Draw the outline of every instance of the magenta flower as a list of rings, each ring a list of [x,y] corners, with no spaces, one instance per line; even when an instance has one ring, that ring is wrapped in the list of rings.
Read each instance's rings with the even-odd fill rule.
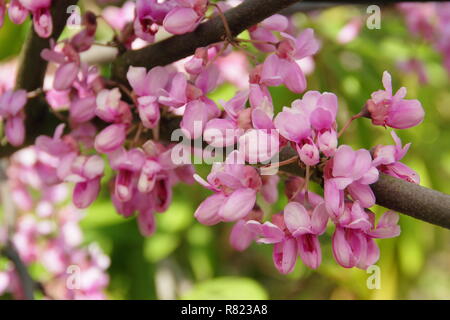
[[[247,222],[249,228],[259,235],[258,243],[270,244],[274,244],[273,251],[273,258],[274,264],[278,271],[283,274],[287,274],[293,271],[297,260],[298,252],[298,244],[295,238],[290,233],[286,227],[283,215],[281,214],[276,214],[272,216],[272,222],[266,222],[262,224],[253,220]]]
[[[257,191],[259,191],[262,182],[255,168],[244,165],[237,151],[233,151],[227,158],[225,163],[215,163],[211,172],[207,177],[207,181],[203,180],[200,176],[194,174],[194,178],[205,187],[215,192],[215,194],[209,197],[199,205],[194,215],[199,222],[208,225],[212,225],[222,221],[237,221],[245,217],[253,208],[255,204]],[[236,158],[241,160],[236,161]]]
[[[368,150],[362,149],[355,151],[350,147],[342,144],[337,150],[333,158],[327,162],[324,174],[325,181],[324,186],[324,194],[327,207],[331,215],[336,215],[342,208],[344,204],[344,189],[348,192],[355,201],[358,200],[363,208],[369,208],[375,204],[375,197],[369,185],[377,181],[379,174],[377,168],[373,165],[371,156]]]
[[[406,88],[402,87],[393,96],[392,91],[391,76],[386,70],[383,74],[383,83],[385,90],[380,90],[376,92],[372,93],[372,98],[368,100],[365,107],[370,116],[374,125],[389,126],[393,128],[402,129],[410,128],[419,124],[423,121],[424,115],[424,111],[421,104],[418,100],[409,100],[403,99],[406,95]]]
[[[249,29],[251,39],[264,42],[271,42],[266,44],[267,43],[254,43],[254,46],[259,50],[265,52],[272,52],[276,51],[276,47],[273,45],[269,43],[273,43],[278,43],[278,39],[272,32],[285,32],[288,27],[289,21],[285,16],[279,14],[275,14]]]
[[[74,159],[71,165],[70,174],[66,176],[65,181],[74,182],[76,183],[73,193],[73,202],[76,207],[81,209],[86,208],[97,198],[100,190],[100,180],[103,175],[104,167],[103,159],[100,156],[94,155],[92,156],[79,156]]]
[[[127,151],[121,147],[114,152],[109,154],[110,164],[113,169],[117,171],[117,175],[115,181],[115,194],[118,199],[123,202],[129,201],[133,196],[133,192],[141,169],[145,161],[145,153],[140,149],[132,149]]]
[[[127,76],[129,83],[138,97],[138,100],[137,98],[139,115],[144,126],[148,128],[154,128],[159,123],[160,115],[158,98],[164,91],[169,82],[169,73],[164,67],[156,67],[147,72],[145,68],[137,67],[130,67]]]
[[[164,28],[169,32],[173,34],[183,34],[195,30],[198,25],[202,20],[207,9],[208,1],[206,0],[178,0],[174,2],[177,4],[165,17],[163,23]]]
[[[275,126],[283,137],[292,142],[298,153],[301,160],[307,165],[316,165],[319,161],[319,151],[321,151],[327,156],[333,155],[337,145],[337,138],[335,118],[337,111],[337,99],[335,95],[330,93],[320,93],[316,91],[309,91],[300,99],[294,101],[291,108],[284,108],[276,117],[274,121]]]
[[[304,91],[306,87],[306,80],[303,72],[296,61],[314,54],[318,51],[319,45],[317,41],[314,37],[314,33],[312,29],[306,29],[296,38],[293,37],[285,33],[282,33],[283,39],[278,45],[276,54],[271,55],[264,61],[261,77],[262,82],[269,86],[278,86],[283,84],[290,90],[295,93],[300,93]]]
[[[398,215],[390,211],[386,212],[380,219],[376,229],[374,226],[374,214],[365,210],[356,202],[352,204],[347,202],[340,214],[334,221],[336,224],[336,229],[332,239],[333,254],[337,262],[342,266],[346,268],[358,267],[365,270],[368,266],[375,264],[379,258],[379,249],[373,238],[389,238],[398,236],[400,232],[400,228],[397,224],[398,220]]]
[[[404,164],[400,162],[407,152],[411,144],[409,143],[402,147],[401,140],[393,130],[391,134],[394,141],[395,145],[384,146],[380,145],[376,146],[373,151],[373,158],[374,156],[373,164],[379,171],[397,178],[402,179],[406,181],[418,184],[420,183],[420,177],[418,173]]]
[[[27,101],[27,92],[23,90],[14,91],[10,90],[3,93],[0,97],[0,117],[4,118],[5,124],[5,134],[8,141],[11,145],[15,146],[19,146],[23,144],[25,139],[25,133],[24,116],[23,109]]]
[[[121,147],[125,141],[126,135],[127,126],[124,124],[111,124],[100,132],[95,139],[95,148],[98,152],[105,153],[109,153],[114,151]]]
[[[0,0],[0,29],[3,25],[6,11],[6,4],[5,0]]]
[[[305,265],[306,265],[313,269],[317,269],[321,262],[321,253],[320,244],[317,237],[325,232],[328,219],[328,213],[323,202],[315,207],[313,211],[309,211],[299,203],[295,202],[290,202],[284,209],[284,220],[287,228],[291,233],[294,238],[296,238],[300,257]]]
[[[154,42],[154,37],[157,32],[159,28],[158,25],[161,25],[164,18],[173,6],[173,1],[167,1],[160,3],[156,0],[136,0],[136,17],[134,23],[134,30],[137,36],[142,39],[148,42]]]
[[[33,21],[34,29],[39,36],[43,38],[49,38],[53,31],[53,24],[51,15],[50,11],[50,7],[52,3],[52,0],[19,0],[23,7],[24,7],[32,13],[33,17]]]
[[[96,104],[95,115],[96,115],[103,120],[110,123],[131,123],[132,115],[128,104],[121,100],[121,94],[118,88],[110,90],[105,89],[99,92],[96,98]]]
[[[257,242],[261,243],[274,244],[273,259],[275,265],[279,272],[284,274],[289,273],[293,270],[298,256],[300,256],[304,264],[313,269],[318,268],[321,262],[321,250],[318,236],[324,233],[328,219],[328,214],[323,201],[309,211],[304,206],[297,202],[291,202],[286,205],[283,215],[279,214],[272,216],[272,222],[266,222],[263,224],[253,220],[247,222],[247,227],[254,233],[258,234],[260,238]]]
[[[102,17],[107,21],[109,25],[120,31],[124,30],[127,24],[131,23],[134,20],[135,16],[136,7],[134,2],[130,1],[126,1],[122,7],[110,6],[106,7],[102,12]]]
[[[79,55],[74,48],[70,44],[66,43],[63,48],[61,52],[56,49],[53,41],[51,39],[51,49],[46,49],[42,50],[41,55],[42,58],[50,62],[52,62],[58,65],[58,67],[55,73],[53,84],[53,88],[58,91],[64,91],[70,89],[74,84],[77,81],[81,66]]]
[[[13,23],[17,24],[21,24],[25,21],[28,16],[28,10],[21,4],[20,0],[11,0],[9,4],[8,13],[9,17]],[[1,0],[0,3],[3,1],[4,0]]]

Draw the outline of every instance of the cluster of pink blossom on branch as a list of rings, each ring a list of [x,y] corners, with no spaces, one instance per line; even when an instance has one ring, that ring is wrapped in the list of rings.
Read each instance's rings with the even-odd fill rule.
[[[282,273],[291,273],[299,256],[304,264],[314,269],[320,266],[322,254],[319,239],[329,224],[335,226],[332,241],[334,258],[343,267],[367,268],[379,259],[379,249],[373,239],[395,237],[400,233],[397,214],[388,210],[376,223],[374,213],[370,211],[376,200],[370,185],[378,180],[380,172],[409,182],[420,183],[415,171],[400,162],[408,150],[392,130],[394,145],[355,150],[347,145],[339,144],[339,138],[354,119],[366,117],[375,125],[403,129],[418,125],[424,119],[424,111],[419,101],[406,99],[406,88],[400,88],[394,95],[389,72],[382,75],[383,90],[376,91],[361,105],[365,105],[339,132],[336,117],[339,111],[337,95],[328,92],[308,91],[304,67],[320,49],[320,43],[311,29],[297,31],[290,19],[281,15],[274,15],[249,28],[249,39],[233,37],[224,22],[226,36],[221,42],[198,48],[192,56],[167,66],[159,66],[149,69],[132,66],[127,71],[128,86],[102,77],[97,68],[84,62],[79,55],[94,45],[98,15],[87,11],[83,19],[83,29],[71,38],[59,42],[52,38],[51,47],[39,53],[57,70],[46,74],[52,86],[43,91],[52,112],[62,119],[53,136],[39,135],[32,147],[14,155],[11,166],[14,195],[22,205],[31,202],[25,183],[14,168],[20,165],[22,152],[32,153],[35,160],[24,169],[39,184],[33,186],[43,190],[52,190],[64,183],[73,183],[73,205],[80,209],[89,207],[96,199],[102,186],[106,159],[115,176],[108,183],[112,201],[118,212],[126,218],[136,214],[140,232],[148,237],[156,230],[154,213],[162,213],[170,206],[173,186],[179,182],[192,183],[197,182],[214,193],[199,205],[194,215],[201,224],[212,225],[222,222],[234,222],[229,242],[238,250],[244,250],[254,241],[274,245],[273,256],[275,266]],[[120,9],[106,8],[104,17],[120,36],[113,40],[128,49],[137,38],[151,43],[162,29],[175,35],[191,32],[206,18],[206,13],[226,19],[223,13],[234,6],[237,1],[222,1],[216,5],[204,0],[138,1],[134,4],[129,2]],[[163,119],[181,117],[180,130],[188,140],[202,139],[216,148],[236,147],[223,161],[215,163],[206,180],[196,174],[193,164],[176,162],[173,156],[176,145],[159,137]],[[0,115],[5,124],[5,138],[11,145],[22,146],[26,136],[24,107],[28,98],[43,93],[9,89],[0,93]],[[52,1],[18,1],[9,2],[9,14],[14,22],[22,22],[22,16],[32,12],[36,33],[43,38],[51,34],[51,19],[47,12]],[[293,163],[305,171],[305,177],[290,176],[283,180],[288,203],[282,212],[271,215],[258,205],[258,193],[268,204],[278,200],[278,185],[283,175],[264,175],[264,169],[272,168],[283,169],[283,165]],[[269,88],[282,85],[302,97],[276,114]],[[222,83],[231,79],[240,89],[232,99],[219,103],[208,95]],[[251,61],[234,70],[239,76],[227,77],[225,65],[237,56]],[[314,172],[322,177],[324,190],[323,197],[308,190]],[[295,149],[295,157],[266,165],[285,148]],[[251,43],[264,58],[260,60],[245,49]],[[51,240],[49,245],[55,245],[53,253],[59,257],[61,241]],[[94,294],[103,287],[103,283],[94,285]],[[0,0],[0,14],[6,3]]]
[[[411,33],[423,39],[433,45],[436,50],[442,54],[443,58],[443,63],[449,73],[450,71],[450,4],[447,2],[431,2],[429,3],[402,3],[398,4],[398,7],[405,17],[406,23]],[[417,62],[408,68],[420,72],[421,66]]]
[[[39,263],[45,268],[46,272],[41,279],[33,279],[36,289],[40,289],[44,297],[48,299],[105,299],[104,290],[110,281],[106,271],[109,265],[109,257],[105,255],[96,243],[91,243],[87,246],[83,244],[83,233],[79,225],[80,220],[84,217],[84,212],[67,203],[69,192],[69,186],[64,183],[59,183],[52,173],[53,167],[57,162],[57,158],[33,145],[15,153],[11,158],[7,173],[11,198],[10,199],[20,214],[16,217],[13,226],[4,225],[0,226],[0,245],[8,246],[7,241],[11,242],[24,264],[28,266]],[[15,299],[22,299],[27,298],[26,293],[16,266],[10,261],[6,266],[5,270],[0,271],[0,296],[5,292],[12,294]],[[8,240],[8,234],[13,235]]]

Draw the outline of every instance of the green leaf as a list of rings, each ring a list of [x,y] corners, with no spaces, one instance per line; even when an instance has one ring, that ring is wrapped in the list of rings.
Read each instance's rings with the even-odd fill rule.
[[[252,300],[263,300],[268,299],[268,295],[264,288],[257,282],[249,278],[237,277],[222,277],[206,281],[196,285],[193,289],[182,297],[182,299],[186,299],[225,300],[231,299],[236,300],[243,300],[247,299]]]

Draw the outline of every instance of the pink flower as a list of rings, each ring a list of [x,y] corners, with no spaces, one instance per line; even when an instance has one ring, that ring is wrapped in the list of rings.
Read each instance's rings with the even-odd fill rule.
[[[165,17],[163,23],[164,28],[169,32],[173,34],[183,34],[195,30],[196,28],[203,18],[207,8],[208,0],[182,0],[177,2],[178,5],[169,12]]]
[[[20,0],[11,0],[9,4],[8,13],[9,17],[13,23],[17,24],[21,24],[25,21],[28,16],[28,10],[21,4]],[[3,0],[0,1],[1,3]]]
[[[284,208],[284,220],[287,228],[291,233],[294,238],[296,238],[300,257],[305,265],[306,265],[313,269],[318,268],[321,262],[321,253],[320,244],[317,237],[325,232],[328,219],[328,213],[323,202],[315,207],[313,211],[308,211],[299,203],[295,202],[291,202]]]
[[[91,48],[92,44],[94,43],[97,26],[97,17],[92,11],[87,11],[83,17],[83,21],[85,28],[70,39],[70,42],[77,52],[81,52],[86,51]]]
[[[280,32],[284,32],[288,27],[288,19],[284,16],[279,14],[275,14],[249,29],[251,39],[254,40],[275,43],[279,42],[277,38],[273,33],[275,31]],[[264,52],[272,52],[276,51],[276,47],[270,44],[260,43],[255,43],[254,46],[258,49]]]
[[[154,35],[158,32],[159,26],[163,24],[164,19],[167,15],[175,6],[175,1],[170,1],[160,2],[156,0],[136,0],[136,17],[134,23],[134,29],[137,36],[142,39],[148,42],[154,42]]]
[[[237,151],[233,151],[227,158],[226,163],[216,163],[213,167],[211,173],[207,176],[207,181],[203,180],[200,176],[194,175],[195,179],[206,188],[213,190],[216,193],[203,201],[197,209],[194,215],[200,223],[210,225],[215,224],[221,221],[236,221],[241,219],[246,216],[254,207],[256,200],[256,195],[261,186],[261,180],[257,172],[253,167],[244,165],[243,162],[236,161],[236,157],[241,160]]]
[[[121,31],[124,29],[127,24],[133,21],[135,14],[135,3],[131,1],[126,1],[122,7],[110,6],[106,7],[102,12],[102,16],[108,23],[108,24]]]
[[[140,233],[144,236],[150,236],[155,232],[156,228],[156,220],[154,216],[154,213],[150,210],[146,210],[148,211],[140,212],[137,219]]]
[[[352,41],[359,35],[363,22],[361,18],[357,17],[352,19],[339,31],[337,38],[338,43],[342,44],[346,44]]]
[[[3,25],[6,11],[6,5],[5,0],[0,0],[0,29]]]
[[[384,146],[380,145],[376,146],[373,151],[373,158],[374,156],[373,164],[379,171],[397,178],[402,179],[406,181],[418,184],[420,183],[420,178],[417,172],[399,161],[405,156],[411,144],[409,143],[402,147],[401,140],[393,130],[391,134],[394,141],[395,145]]]
[[[287,274],[293,271],[297,260],[298,252],[298,244],[296,240],[286,228],[283,215],[277,214],[272,216],[272,222],[266,222],[263,224],[252,220],[247,223],[249,228],[259,235],[258,243],[274,244],[273,251],[273,258],[274,264],[278,271],[283,274]]]
[[[30,0],[20,0],[25,7],[30,10],[33,15],[33,21],[34,29],[38,35],[42,38],[49,38],[53,31],[53,22],[52,17],[50,13],[51,0],[40,0],[31,2]]]
[[[206,98],[190,101],[186,106],[180,126],[186,136],[190,139],[196,139],[200,137],[203,133],[205,126],[209,120],[218,116],[220,112],[217,107],[213,101]]]
[[[145,68],[130,67],[127,76],[129,83],[138,97],[137,101],[139,106],[137,106],[141,120],[144,126],[148,128],[154,128],[159,122],[160,115],[158,97],[164,92],[169,82],[169,73],[164,67],[156,67],[152,69],[147,73]]]
[[[127,151],[121,147],[114,152],[109,154],[110,162],[112,168],[118,172],[115,181],[115,194],[118,199],[123,202],[129,201],[133,196],[134,190],[139,173],[145,161],[145,153],[140,149],[132,149]]]
[[[355,201],[358,200],[363,208],[367,208],[375,205],[375,197],[369,185],[378,180],[378,170],[372,163],[372,159],[370,153],[366,150],[362,149],[355,151],[350,146],[342,145],[337,150],[333,158],[327,162],[324,174],[325,181],[324,186],[324,193],[326,205],[331,214],[337,214],[344,204],[344,189],[348,192]]]
[[[269,86],[278,86],[283,84],[290,90],[295,93],[300,93],[304,91],[306,87],[306,80],[303,72],[296,61],[314,54],[318,51],[319,45],[317,41],[314,37],[314,33],[312,29],[305,29],[296,39],[286,33],[282,33],[283,39],[278,45],[276,54],[271,55],[264,61],[261,77],[261,82]]]
[[[353,204],[347,203],[338,218],[334,220],[336,224],[336,229],[332,239],[333,254],[337,262],[342,266],[346,268],[359,267],[357,268],[365,269],[379,260],[379,249],[373,238],[389,238],[398,236],[400,232],[400,228],[397,224],[398,220],[398,215],[390,211],[386,212],[380,219],[376,228],[374,228],[374,215],[369,211],[364,210],[357,201]]]
[[[321,151],[327,156],[331,156],[334,154],[337,144],[336,124],[335,120],[337,112],[337,97],[333,94],[326,92],[322,94],[316,91],[309,91],[300,99],[294,101],[291,108],[284,108],[276,117],[274,121],[275,126],[283,137],[292,142],[298,153],[301,160],[307,165],[316,165],[319,161],[319,151]]]
[[[0,116],[6,121],[5,126],[5,131],[6,137],[9,143],[14,146],[18,146],[23,144],[25,138],[25,134],[24,117],[23,109],[27,101],[27,92],[23,90],[14,91],[10,90],[4,93],[0,97]]]
[[[121,94],[118,88],[113,88],[115,89],[109,90],[105,89],[99,92],[96,98],[96,106],[95,113],[98,117],[107,122],[114,123],[131,123],[132,116],[128,104],[121,100]]]
[[[255,232],[255,228],[252,228],[247,222],[251,220],[254,221],[261,221],[263,216],[263,212],[258,208],[252,211],[244,218],[236,222],[233,227],[230,234],[230,243],[235,250],[239,251],[243,251],[247,249],[251,244],[259,236],[257,232]]]
[[[81,98],[74,99],[71,103],[70,108],[70,118],[76,123],[80,123],[87,122],[91,120],[95,117],[96,99],[95,95],[90,95],[85,97]]]
[[[100,182],[104,169],[104,163],[101,157],[96,155],[91,156],[78,156],[72,162],[69,175],[64,180],[76,183],[73,194],[73,202],[76,207],[81,209],[86,208],[97,198],[100,190]]]
[[[392,96],[392,91],[391,76],[386,70],[383,74],[383,83],[385,90],[380,90],[376,92],[372,93],[372,98],[368,100],[365,107],[370,116],[374,125],[389,126],[393,128],[402,129],[410,128],[419,124],[423,121],[424,115],[424,111],[421,104],[418,100],[409,100],[403,99],[406,95],[406,88],[402,87]]]
[[[95,139],[95,148],[98,152],[105,153],[109,153],[114,151],[121,147],[125,141],[126,135],[127,126],[124,124],[111,124],[100,132]]]
[[[58,91],[64,91],[70,89],[78,79],[78,75],[80,71],[81,67],[80,58],[78,53],[72,45],[66,42],[63,47],[61,52],[56,50],[53,40],[51,40],[51,49],[46,49],[42,50],[41,55],[43,59],[57,64],[58,66],[57,70],[56,70],[53,82],[53,88]]]

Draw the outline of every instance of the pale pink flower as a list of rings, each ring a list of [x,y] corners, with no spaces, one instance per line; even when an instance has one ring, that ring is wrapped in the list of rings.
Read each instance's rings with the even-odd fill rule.
[[[418,100],[407,100],[403,98],[406,96],[406,88],[402,87],[393,95],[392,91],[391,76],[386,70],[383,74],[383,83],[385,90],[380,90],[372,93],[372,98],[368,100],[365,107],[374,125],[389,126],[393,128],[402,129],[410,128],[419,124],[423,121],[424,115],[424,111],[421,104]]]

